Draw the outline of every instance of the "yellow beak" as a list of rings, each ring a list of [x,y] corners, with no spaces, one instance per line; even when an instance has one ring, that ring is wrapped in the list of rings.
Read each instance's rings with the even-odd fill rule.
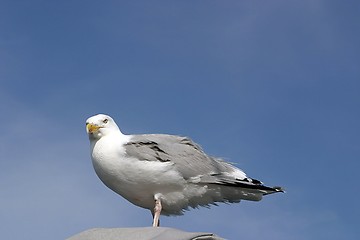
[[[92,133],[97,131],[100,127],[99,126],[88,123],[86,125],[86,129],[88,133]]]

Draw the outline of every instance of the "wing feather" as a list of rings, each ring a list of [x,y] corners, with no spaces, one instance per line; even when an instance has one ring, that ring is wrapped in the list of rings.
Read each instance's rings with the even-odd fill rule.
[[[143,161],[147,161],[170,162],[174,164],[174,168],[181,174],[184,179],[198,183],[211,184],[217,184],[227,186],[239,187],[249,189],[259,190],[266,194],[274,192],[283,191],[281,188],[274,188],[265,186],[258,180],[247,177],[245,173],[231,164],[220,159],[209,156],[203,151],[201,147],[189,138],[174,135],[158,134],[145,134],[143,135],[133,135],[129,142],[125,144],[126,153],[130,156]]]
[[[225,172],[230,173],[234,171],[235,167],[227,163],[209,156],[204,152],[200,146],[187,137],[183,137],[171,135],[159,134],[148,134],[144,135],[133,135],[132,139],[124,146],[128,155],[143,161],[149,161],[172,162],[181,175],[186,179],[201,176],[207,176],[209,180],[212,175],[216,180],[215,176],[220,175]]]

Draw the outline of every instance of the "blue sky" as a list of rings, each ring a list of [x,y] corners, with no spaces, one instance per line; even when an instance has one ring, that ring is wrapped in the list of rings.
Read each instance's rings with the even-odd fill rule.
[[[0,102],[1,119],[0,150],[0,231],[3,239],[63,239],[86,229],[97,227],[138,227],[151,225],[151,216],[149,211],[136,207],[107,189],[96,177],[91,164],[85,126],[85,119],[97,113],[107,113],[115,119],[124,133],[165,133],[189,136],[201,145],[208,153],[233,162],[250,176],[261,180],[270,185],[281,185],[287,189],[287,193],[268,196],[261,202],[245,202],[206,209],[193,210],[180,217],[162,217],[161,225],[189,231],[209,231],[229,239],[355,239],[359,234],[359,194],[356,179],[358,175],[360,154],[360,69],[360,5],[358,1],[305,0],[301,1],[90,1],[13,1],[1,0],[0,5]]]

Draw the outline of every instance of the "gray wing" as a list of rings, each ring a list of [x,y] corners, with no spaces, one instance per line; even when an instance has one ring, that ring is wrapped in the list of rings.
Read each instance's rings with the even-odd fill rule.
[[[138,159],[142,161],[148,161],[169,162],[173,163],[177,171],[187,180],[194,178],[200,183],[213,184],[217,184],[252,189],[262,190],[264,195],[276,192],[284,192],[280,187],[269,187],[264,185],[258,180],[247,177],[243,171],[228,163],[220,159],[211,157],[206,154],[199,145],[195,143],[190,139],[186,137],[162,134],[145,134],[143,135],[133,135],[128,143],[125,144],[126,153],[130,156]],[[235,172],[244,174],[243,176],[235,175],[237,176],[231,174]]]
[[[189,138],[172,135],[158,134],[148,134],[144,135],[133,135],[130,141],[125,146],[126,152],[128,155],[144,161],[149,161],[172,162],[179,173],[186,179],[199,176],[199,175],[208,176],[226,171],[232,171],[231,167],[226,164],[223,164],[210,157],[204,153],[200,146],[195,143]]]

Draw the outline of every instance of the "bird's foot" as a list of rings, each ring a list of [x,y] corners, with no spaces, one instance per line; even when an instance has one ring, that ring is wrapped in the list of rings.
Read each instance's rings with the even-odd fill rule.
[[[154,218],[153,219],[153,227],[159,227],[160,223],[159,218],[160,218],[160,214],[162,209],[162,207],[160,199],[156,199],[155,201],[155,205],[153,213]]]

